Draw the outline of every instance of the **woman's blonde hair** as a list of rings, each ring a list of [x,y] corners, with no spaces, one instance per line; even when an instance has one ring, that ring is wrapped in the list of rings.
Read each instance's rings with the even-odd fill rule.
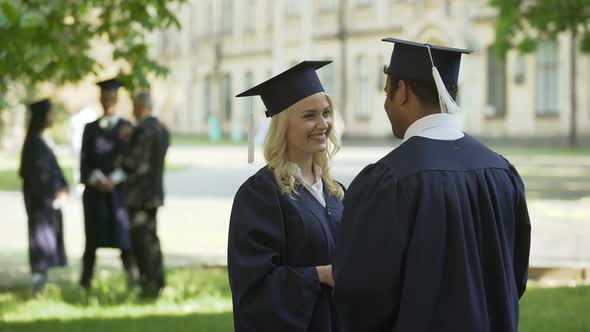
[[[282,193],[287,193],[291,196],[297,195],[296,187],[296,179],[295,175],[297,171],[296,167],[289,162],[287,152],[287,141],[288,113],[292,106],[286,110],[272,117],[270,126],[265,140],[264,149],[264,156],[268,166],[273,173]],[[340,149],[341,145],[333,126],[328,138],[326,151],[314,153],[313,159],[313,163],[321,168],[322,172],[321,179],[331,195],[343,200],[344,194],[343,188],[331,177],[329,162]],[[326,93],[325,95],[329,103],[331,117],[334,118],[334,108],[332,100]]]

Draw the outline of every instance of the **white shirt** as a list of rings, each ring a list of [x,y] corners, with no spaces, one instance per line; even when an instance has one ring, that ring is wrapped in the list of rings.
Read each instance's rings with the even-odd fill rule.
[[[465,135],[461,130],[461,126],[455,116],[445,113],[439,113],[426,116],[417,120],[407,129],[403,139],[404,142],[414,136],[419,136],[431,139],[440,140],[456,140],[461,138]]]
[[[103,116],[99,121],[99,126],[104,129],[108,127],[109,128],[111,128],[115,126],[119,120],[121,118],[116,114],[114,114],[110,116]]]
[[[318,165],[314,165],[314,172],[316,176],[315,182],[314,184],[310,184],[303,178],[301,169],[297,164],[291,163],[296,167],[296,171],[295,176],[300,183],[305,187],[305,189],[309,191],[323,207],[327,207],[323,193],[323,183],[321,178],[322,170]]]

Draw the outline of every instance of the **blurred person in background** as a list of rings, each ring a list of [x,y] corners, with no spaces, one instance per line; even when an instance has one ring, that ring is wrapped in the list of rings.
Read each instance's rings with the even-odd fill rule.
[[[84,129],[82,141],[80,167],[81,182],[85,185],[83,200],[86,242],[82,261],[83,265],[80,281],[81,288],[87,289],[90,287],[98,248],[117,248],[121,250],[121,259],[126,272],[129,287],[138,282],[138,274],[132,253],[128,212],[125,206],[125,194],[123,188],[124,175],[122,171],[116,167],[116,161],[127,151],[127,144],[124,140],[123,135],[126,129],[131,126],[130,122],[118,116],[115,112],[115,108],[118,98],[118,90],[122,85],[117,79],[111,79],[97,83],[100,88],[100,100],[104,113],[100,118],[87,124]]]
[[[163,179],[166,153],[169,146],[170,136],[166,127],[152,113],[152,98],[148,92],[140,92],[133,99],[133,113],[137,123],[133,131],[126,134],[129,144],[128,151],[122,158],[121,167],[126,177],[126,203],[130,217],[133,254],[136,259],[140,274],[143,297],[155,298],[159,295],[161,290],[165,285],[165,274],[160,243],[157,233],[157,223],[156,219],[158,208],[164,204],[164,186]]]
[[[66,266],[67,261],[64,244],[63,225],[61,208],[67,194],[68,186],[62,171],[53,152],[42,136],[44,130],[52,126],[53,122],[52,104],[48,98],[34,103],[29,106],[30,118],[21,154],[21,159],[19,175],[22,179],[22,187],[28,220],[29,254],[29,260],[32,276],[32,287],[35,294],[43,290],[47,280],[47,275],[49,268],[60,266]]]

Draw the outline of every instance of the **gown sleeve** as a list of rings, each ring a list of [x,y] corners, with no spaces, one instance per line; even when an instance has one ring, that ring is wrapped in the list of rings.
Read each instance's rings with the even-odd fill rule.
[[[523,296],[526,289],[528,278],[529,259],[531,239],[531,225],[526,200],[524,183],[513,165],[510,165],[512,174],[514,180],[517,197],[516,200],[516,231],[514,251],[514,267],[516,284],[519,298]]]
[[[400,296],[405,253],[408,243],[407,203],[405,197],[399,190],[397,180],[391,170],[380,164],[374,164],[366,167],[355,179],[349,187],[344,200],[344,210],[337,241],[338,245],[333,266],[335,285],[333,296],[343,331],[363,331],[384,330],[391,326],[397,315]]]
[[[140,173],[143,174],[150,172],[151,161],[152,155],[151,155],[154,136],[150,131],[140,127],[135,128],[130,141],[127,152],[123,157],[121,168],[128,174]]]
[[[279,190],[267,179],[256,175],[241,186],[235,197],[231,214],[228,243],[228,270],[234,308],[234,322],[236,331],[301,331],[306,329],[311,320],[315,304],[321,292],[321,287],[315,267],[295,267],[284,264],[285,259],[284,255],[286,248],[283,212],[281,208]]]
[[[28,187],[32,189],[33,197],[35,197],[37,202],[50,206],[51,202],[55,199],[57,192],[67,188],[67,184],[62,172],[51,151],[39,140],[35,140],[29,145],[25,158],[25,164],[23,170],[25,179],[29,185]]]
[[[92,150],[91,152],[93,142],[92,141],[92,128],[88,123],[83,130],[83,134],[81,150],[80,159],[80,182],[87,185],[89,184],[89,180],[91,174],[94,170],[94,166],[91,160]]]

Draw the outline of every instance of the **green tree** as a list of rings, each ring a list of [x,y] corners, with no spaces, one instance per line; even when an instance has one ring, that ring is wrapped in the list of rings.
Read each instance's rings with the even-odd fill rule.
[[[496,23],[496,36],[495,45],[497,53],[500,57],[504,58],[508,50],[514,48],[522,52],[531,52],[536,50],[537,42],[542,39],[555,39],[559,33],[568,32],[571,39],[570,62],[570,77],[571,81],[570,102],[571,109],[569,143],[572,147],[576,146],[577,136],[576,120],[577,116],[577,98],[576,94],[577,88],[577,50],[578,44],[582,52],[590,53],[590,0],[490,0],[490,4],[498,10],[498,15]]]
[[[99,73],[102,69],[93,51],[93,44],[98,41],[109,43],[113,48],[113,60],[123,65],[120,74],[122,79],[131,90],[148,86],[148,75],[166,75],[168,69],[150,57],[146,36],[149,32],[174,26],[179,29],[180,25],[171,7],[178,8],[185,0],[17,0],[0,0],[0,110],[3,103],[2,97],[18,86],[24,86],[28,90],[43,82],[59,84],[76,82],[93,73]]]

